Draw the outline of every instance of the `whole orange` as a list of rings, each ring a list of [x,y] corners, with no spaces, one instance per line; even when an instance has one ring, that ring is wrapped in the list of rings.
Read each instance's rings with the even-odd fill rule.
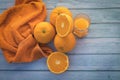
[[[54,38],[55,34],[55,29],[54,28],[50,23],[46,22],[41,22],[37,24],[34,29],[34,36],[36,40],[40,43],[44,43],[42,44],[47,43],[48,43]]]
[[[68,15],[72,17],[72,13],[68,8],[61,6],[59,7],[55,7],[57,8],[53,9],[50,15],[50,23],[54,25],[55,27],[56,19],[60,14],[64,14],[63,13]]]
[[[73,34],[71,32],[69,35],[65,37],[61,37],[58,35],[55,36],[54,43],[56,49],[60,52],[68,52],[72,50],[75,46],[76,44],[76,40]]]

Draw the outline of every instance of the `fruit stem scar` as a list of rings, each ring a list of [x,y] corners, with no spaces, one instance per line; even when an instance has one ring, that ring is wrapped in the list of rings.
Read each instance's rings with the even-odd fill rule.
[[[64,23],[62,21],[61,27],[64,28]]]
[[[46,33],[46,31],[44,30],[41,31],[44,33]]]
[[[63,52],[64,48],[62,47],[59,47]]]

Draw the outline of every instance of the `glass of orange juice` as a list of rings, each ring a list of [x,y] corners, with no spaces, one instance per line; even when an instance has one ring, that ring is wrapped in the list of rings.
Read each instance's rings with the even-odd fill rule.
[[[88,15],[82,13],[80,14],[79,14],[75,17],[74,22],[74,28],[73,32],[77,37],[81,38],[85,37],[88,33],[88,31],[90,24],[90,19]]]

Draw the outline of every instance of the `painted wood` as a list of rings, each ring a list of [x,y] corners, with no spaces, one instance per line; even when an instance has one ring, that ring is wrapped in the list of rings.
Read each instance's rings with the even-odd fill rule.
[[[117,16],[120,16],[119,12],[120,14],[120,10],[118,9],[89,9],[91,10],[81,9],[75,10],[71,9],[71,10],[73,13],[73,17],[76,17],[74,16],[80,13],[84,13],[90,16],[91,20],[91,23],[120,23],[120,17]],[[51,10],[48,10],[48,15],[51,15],[50,14]],[[2,8],[2,6],[6,5],[4,4],[2,4],[0,8],[1,8]],[[1,13],[2,13],[4,9],[3,10],[1,9],[0,12]],[[48,16],[47,21],[49,21],[49,16]],[[9,7],[11,4],[8,4]]]
[[[84,13],[88,15],[89,15],[90,19],[91,19],[91,23],[95,23],[93,24],[100,23],[98,24],[103,23],[111,23],[109,24],[116,23],[120,23],[120,17],[118,16],[120,16],[119,12],[120,14],[120,9],[96,9],[86,10],[82,10],[78,9],[80,10],[71,10],[71,11],[73,14],[73,19],[77,14],[82,13]],[[51,10],[48,10],[48,17],[47,21],[49,21],[49,16],[51,12]]]
[[[106,24],[106,23],[110,24],[114,23],[115,24],[119,23],[120,25],[120,16],[119,18],[120,14],[119,15],[120,11],[119,9],[96,9],[98,10],[92,9],[94,10],[71,10],[73,14],[73,19],[77,14],[82,13],[84,13],[90,16],[91,20],[91,23],[95,23],[93,24],[100,23],[98,24],[102,23]],[[48,15],[47,13],[48,17],[47,15],[47,21],[49,21],[49,17],[51,12],[51,10],[48,10]],[[2,11],[4,10],[0,10],[0,13],[4,12]]]
[[[96,3],[109,3],[107,4],[112,3],[120,3],[120,1],[118,0],[103,0],[105,1],[99,0],[73,0],[75,1],[71,0],[54,0],[60,2],[64,2],[68,3],[66,2],[71,3],[75,2],[78,3],[84,2],[89,3],[93,2]],[[45,1],[51,1],[49,0],[42,0]]]
[[[89,2],[102,3],[120,3],[120,1],[118,0],[103,0],[105,1],[99,0],[73,0],[75,1],[71,0],[51,0],[53,1],[49,0],[42,0],[45,2],[70,2],[68,3],[76,2],[81,3],[79,2],[84,2],[91,3]],[[0,0],[1,4],[3,2],[9,3],[10,2],[14,2],[14,0]]]
[[[86,9],[93,8],[120,8],[120,1],[118,0],[103,0],[105,1],[101,0],[103,1],[99,0],[53,0],[55,1],[47,0],[42,0],[45,2],[48,9],[55,8],[57,6],[65,6],[69,8],[75,9],[75,8],[79,9],[88,8]],[[13,5],[14,4],[14,0],[2,0],[0,1],[1,7],[0,8],[4,8],[2,9],[8,8],[8,7]],[[7,6],[4,6],[5,5]]]
[[[94,38],[120,38],[120,24],[114,23],[116,24],[91,24],[90,28],[89,29],[89,33],[87,37],[86,38],[92,37],[92,38],[96,37]]]
[[[86,54],[84,55],[90,54],[94,54],[98,55],[103,54],[109,54],[107,55],[112,54],[119,54],[120,52],[120,38],[85,38],[81,39],[77,39],[76,46],[73,50],[68,53],[71,54]],[[55,51],[53,44],[52,42],[50,45]]]
[[[84,55],[90,54],[94,54],[96,55],[99,54],[97,55],[104,54],[108,54],[106,55],[113,54],[119,54],[120,52],[120,48],[119,50],[120,46],[120,38],[85,38],[83,39],[77,39],[76,47],[71,51],[70,50],[69,54],[83,54],[81,55],[85,54]],[[52,50],[53,48],[55,52],[55,49],[53,43],[48,44],[52,47]]]
[[[37,61],[32,62],[30,63],[12,64],[8,64],[5,60],[1,51],[0,49],[0,80],[27,80],[62,80],[111,80],[119,80],[120,78],[120,30],[120,4],[120,0],[42,0],[46,3],[48,11],[48,14],[49,15],[51,11],[54,8],[58,6],[65,6],[69,8],[72,12],[74,18],[76,14],[83,13],[85,13],[89,15],[91,19],[92,23],[90,27],[88,36],[83,39],[78,39],[77,37],[77,45],[74,50],[68,53],[68,55],[70,59],[70,66],[68,70],[64,73],[60,75],[56,75],[51,73],[48,69],[46,63],[46,58],[43,58]],[[6,9],[14,4],[14,0],[0,0],[0,13],[1,13]],[[48,44],[55,50],[52,43]],[[48,16],[47,21],[49,21],[49,16]]]
[[[120,70],[120,55],[69,55],[69,54],[68,52],[70,62],[70,66],[69,66],[68,70],[79,70],[77,71],[82,70]],[[24,70],[22,71],[27,70],[29,71],[34,70],[38,71],[41,70],[48,70],[48,68],[46,64],[46,58],[43,58],[37,61],[30,63],[13,64],[8,64],[4,59],[2,55],[0,57],[0,71],[3,70],[3,71],[6,70]]]
[[[78,39],[80,40],[76,42],[78,43],[75,44],[77,44],[73,51],[72,51],[69,53],[76,54],[81,54],[79,53],[88,54],[90,53],[95,54],[104,54],[109,53],[107,54],[116,53],[120,53],[120,38],[93,38],[95,39],[91,38],[93,39]]]
[[[0,79],[3,80],[119,80],[120,78],[120,72],[118,71],[113,71],[109,72],[105,71],[68,71],[63,74],[57,75],[50,73],[52,72],[46,71],[0,71]]]

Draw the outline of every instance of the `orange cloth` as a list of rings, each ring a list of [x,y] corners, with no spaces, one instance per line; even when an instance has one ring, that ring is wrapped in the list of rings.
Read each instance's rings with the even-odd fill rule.
[[[11,63],[11,62],[14,63],[29,62],[40,59],[41,58],[47,54],[52,52],[52,50],[48,47],[45,45],[40,46],[36,41],[34,38],[33,33],[34,26],[39,22],[45,20],[46,16],[46,9],[45,4],[41,1],[43,0],[16,0],[15,4],[16,5],[8,9],[1,14],[0,15],[0,47],[3,51],[5,57],[8,62]]]

